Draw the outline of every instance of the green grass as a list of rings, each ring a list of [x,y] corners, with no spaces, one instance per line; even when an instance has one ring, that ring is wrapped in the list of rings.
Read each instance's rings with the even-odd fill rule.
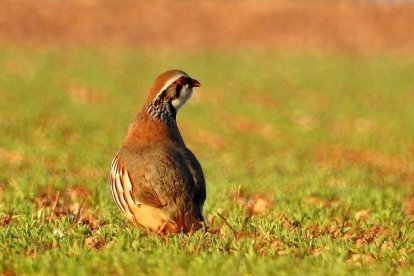
[[[13,220],[0,226],[0,272],[22,274],[132,274],[140,273],[161,275],[200,274],[258,275],[275,274],[373,274],[414,273],[414,220],[408,216],[409,206],[403,202],[414,195],[414,61],[413,57],[324,54],[308,54],[243,52],[157,53],[124,49],[42,49],[32,50],[1,46],[0,56],[0,219],[12,212]],[[122,140],[128,126],[140,107],[152,82],[159,73],[170,68],[181,68],[202,83],[192,99],[179,111],[178,122],[185,140],[204,168],[208,189],[204,212],[219,234],[198,232],[191,236],[179,235],[163,238],[149,236],[125,221],[110,197],[107,182],[109,165]],[[86,198],[88,212],[100,220],[99,229],[93,229],[87,224],[77,224],[75,214],[48,220],[52,208],[37,208],[36,200],[47,187],[62,194],[71,186],[87,187],[87,196],[73,199],[78,202]],[[257,197],[271,201],[270,207],[247,220],[246,202]],[[91,249],[87,241],[94,236],[103,243],[101,248]],[[362,210],[369,212],[365,218],[358,220],[355,215]],[[233,198],[239,186],[242,191],[238,201]],[[229,225],[240,233],[234,233],[218,214],[225,218]],[[70,200],[62,198],[61,204],[69,204]]]

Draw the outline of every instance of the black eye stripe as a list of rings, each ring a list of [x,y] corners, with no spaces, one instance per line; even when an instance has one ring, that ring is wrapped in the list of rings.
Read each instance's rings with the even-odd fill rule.
[[[180,95],[181,91],[183,87],[182,85],[178,84],[176,87],[176,91],[175,89],[176,95],[174,95],[178,98]]]
[[[182,76],[184,77],[180,77],[179,79],[172,83],[165,89],[160,93],[161,98],[164,98],[170,89],[174,89],[174,93],[175,92],[173,95],[177,98],[179,97],[184,85],[188,85],[191,84],[192,80],[191,78]]]

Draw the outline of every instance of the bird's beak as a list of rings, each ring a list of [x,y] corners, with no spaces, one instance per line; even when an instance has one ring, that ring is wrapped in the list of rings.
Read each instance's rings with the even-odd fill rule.
[[[200,87],[201,83],[198,81],[194,79],[192,79],[191,86],[192,87]]]

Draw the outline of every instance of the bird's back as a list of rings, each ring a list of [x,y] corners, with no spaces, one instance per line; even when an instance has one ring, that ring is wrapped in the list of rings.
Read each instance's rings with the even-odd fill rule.
[[[187,229],[197,222],[203,222],[202,208],[206,195],[204,176],[201,167],[199,163],[190,150],[184,146],[170,144],[166,145],[155,145],[140,147],[123,147],[117,155],[118,163],[123,164],[124,168],[128,173],[131,183],[135,183],[132,187],[131,196],[135,204],[141,204],[160,209],[165,214],[167,218],[179,224],[179,228]],[[139,221],[140,218],[134,218]]]

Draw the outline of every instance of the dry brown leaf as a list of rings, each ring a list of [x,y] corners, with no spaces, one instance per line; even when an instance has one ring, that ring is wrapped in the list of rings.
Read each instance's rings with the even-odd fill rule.
[[[94,215],[84,206],[81,211],[79,216],[78,219],[77,223],[81,223],[88,226],[90,230],[94,231],[98,229],[99,229],[102,224],[100,220]],[[75,211],[77,210],[75,208],[74,212],[79,212],[79,210]]]
[[[279,251],[285,248],[285,245],[283,241],[282,243],[282,241],[278,239],[274,239],[274,241],[273,239],[270,246],[277,251]]]
[[[216,221],[217,215],[209,214],[207,218],[208,232],[211,234],[215,235],[219,235],[223,234],[222,227],[224,226],[220,225],[216,225]]]
[[[386,241],[382,243],[381,247],[381,251],[385,251],[390,250],[394,248],[394,243],[389,241]]]
[[[356,244],[357,248],[359,248],[367,244],[368,243],[366,239],[363,237],[361,238],[360,238],[356,240]]]
[[[106,244],[106,242],[103,238],[99,237],[92,236],[85,239],[85,246],[89,248],[89,249],[98,250],[102,249]]]
[[[261,196],[256,196],[249,200],[246,206],[246,210],[248,215],[250,216],[255,215],[262,215],[269,212],[271,207],[271,204],[269,199],[265,197]]]
[[[291,231],[296,228],[296,227],[293,221],[292,221],[283,214],[281,215],[280,215],[278,219],[281,223],[284,228],[289,230],[290,231]]]
[[[51,207],[54,203],[56,201],[57,195],[58,192],[53,189],[52,187],[48,186],[40,191],[39,194],[34,200],[37,206],[37,208],[42,208]]]
[[[25,256],[34,258],[35,257],[37,256],[36,251],[32,248],[30,248],[26,250],[24,254]]]
[[[266,195],[260,194],[252,194],[245,192],[239,185],[235,192],[228,193],[232,200],[233,199],[236,204],[244,208],[248,216],[259,215],[263,215],[270,212],[272,204],[270,200]]]
[[[369,219],[370,215],[368,211],[364,209],[363,209],[359,211],[355,214],[355,219],[358,221],[367,221],[365,220]]]
[[[259,234],[259,236],[254,236],[250,237],[260,241],[256,244],[256,249],[258,253],[262,256],[266,255],[270,252],[277,252],[282,251],[289,247],[282,241],[278,239],[271,236],[267,236],[266,233],[264,236]],[[270,243],[270,248],[269,246]]]
[[[305,234],[307,238],[317,238],[325,233],[322,231],[321,230],[317,224],[313,224],[306,228],[306,234]]]
[[[5,226],[11,223],[13,219],[13,213],[11,212],[5,216],[0,218],[0,226]]]
[[[365,230],[357,226],[353,228],[351,232],[352,234],[346,238],[348,239],[355,242],[358,248],[368,244],[370,244],[376,240],[377,238],[384,237],[388,237],[393,239],[397,239],[398,237],[398,232],[393,232],[387,228],[381,226],[375,225],[368,228],[370,229]]]
[[[70,186],[61,193],[56,191],[51,187],[42,190],[37,198],[34,199],[37,206],[37,216],[40,218],[43,212],[49,212],[48,220],[51,220],[70,215],[70,216],[74,217],[73,222],[87,225],[92,231],[97,230],[102,225],[99,219],[95,215],[91,213],[86,203],[87,198],[90,196],[90,192],[86,187],[76,186]]]

